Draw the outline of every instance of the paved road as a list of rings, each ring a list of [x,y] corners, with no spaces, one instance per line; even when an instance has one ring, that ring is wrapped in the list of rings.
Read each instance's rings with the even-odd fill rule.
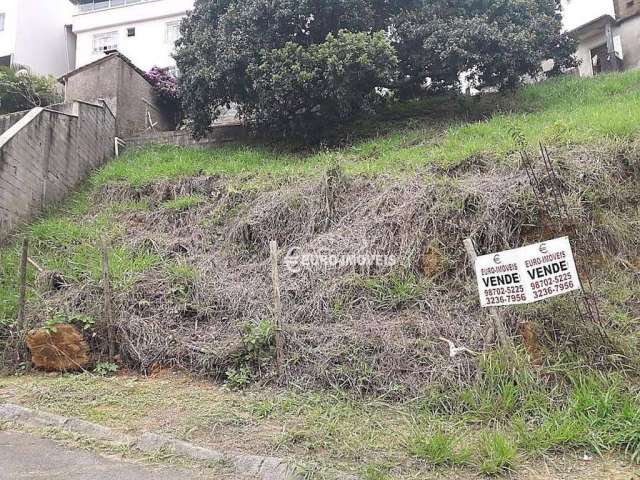
[[[0,480],[162,480],[194,480],[200,478],[182,470],[148,467],[104,457],[80,450],[63,448],[50,440],[39,438],[28,434],[8,431],[0,431]]]

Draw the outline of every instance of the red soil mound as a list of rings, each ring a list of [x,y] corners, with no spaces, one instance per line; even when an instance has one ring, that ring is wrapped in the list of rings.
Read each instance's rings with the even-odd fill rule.
[[[66,324],[59,324],[50,329],[40,329],[30,331],[27,337],[27,345],[31,353],[32,362],[36,368],[48,371],[69,371],[80,370],[90,362],[89,349],[81,334],[74,326]]]

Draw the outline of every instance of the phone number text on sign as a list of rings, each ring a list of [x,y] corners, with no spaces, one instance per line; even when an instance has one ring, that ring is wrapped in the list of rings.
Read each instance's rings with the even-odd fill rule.
[[[488,307],[532,303],[567,293],[581,288],[570,243],[568,237],[564,237],[516,249],[478,257],[475,266],[481,303],[482,307]]]

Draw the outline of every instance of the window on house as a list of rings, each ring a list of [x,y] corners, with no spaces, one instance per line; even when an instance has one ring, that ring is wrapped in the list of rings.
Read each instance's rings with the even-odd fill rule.
[[[5,13],[0,13],[0,32],[5,30]]]
[[[151,1],[153,0],[77,0],[73,3],[77,3],[79,12],[90,12],[95,10],[99,10],[119,7],[138,4],[144,2]]]
[[[135,37],[136,33],[136,31],[135,27],[129,27],[131,28],[127,28],[127,37]]]
[[[110,1],[108,0],[94,0],[93,5],[93,9],[96,10],[100,10],[110,8]]]
[[[95,34],[93,38],[93,49],[94,53],[99,53],[118,49],[118,32],[109,32],[107,33]]]
[[[78,7],[80,12],[85,12],[93,10],[94,5],[93,4],[93,0],[79,0]]]
[[[180,38],[180,21],[173,21],[175,22],[170,22],[166,24],[165,42],[173,44]]]

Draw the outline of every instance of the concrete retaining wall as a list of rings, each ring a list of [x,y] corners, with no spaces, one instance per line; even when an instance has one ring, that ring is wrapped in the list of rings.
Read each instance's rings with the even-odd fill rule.
[[[29,109],[25,111],[22,111],[4,115],[0,116],[0,134],[7,130],[16,123],[27,114],[29,113]]]
[[[247,134],[246,130],[242,125],[235,124],[231,125],[225,125],[215,126],[211,132],[204,138],[196,141],[192,136],[190,131],[186,130],[162,132],[149,132],[145,134],[127,139],[127,149],[135,148],[139,148],[151,145],[174,145],[188,147],[194,147],[209,148],[221,144],[240,140],[246,138]]]
[[[4,240],[16,227],[34,217],[44,208],[63,199],[69,192],[88,176],[91,171],[113,157],[116,122],[113,113],[106,106],[75,101],[58,109],[71,111],[69,113],[41,108],[32,109],[0,136],[0,241]]]

